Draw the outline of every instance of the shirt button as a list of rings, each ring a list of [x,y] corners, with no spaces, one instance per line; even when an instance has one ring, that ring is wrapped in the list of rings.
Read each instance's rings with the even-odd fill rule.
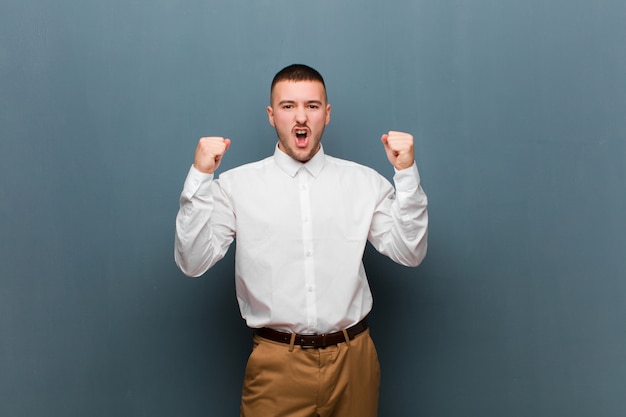
[[[308,292],[313,292],[313,290],[312,286],[308,286],[310,287],[307,287]]]
[[[309,251],[306,251],[305,255],[308,257],[309,257],[313,254],[312,253],[309,249]]]

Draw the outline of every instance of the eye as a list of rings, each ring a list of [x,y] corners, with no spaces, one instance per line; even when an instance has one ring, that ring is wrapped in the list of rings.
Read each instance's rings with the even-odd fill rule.
[[[287,104],[282,107],[285,109],[289,109],[293,108],[293,105],[289,104]]]
[[[310,104],[309,107],[311,109],[318,109],[319,107],[318,105],[314,104]]]

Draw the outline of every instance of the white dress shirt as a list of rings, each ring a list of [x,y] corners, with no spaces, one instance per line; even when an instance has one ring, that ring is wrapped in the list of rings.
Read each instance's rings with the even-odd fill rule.
[[[428,222],[427,198],[420,185],[420,177],[415,163],[411,168],[394,172],[395,188],[382,176],[370,168],[326,155],[322,148],[309,162],[302,164],[276,148],[273,156],[226,171],[215,180],[213,174],[203,174],[191,166],[180,199],[180,209],[176,219],[175,260],[183,272],[190,276],[200,276],[224,256],[236,237],[235,272],[236,292],[241,314],[250,328],[269,327],[278,330],[305,334],[334,332],[347,328],[363,319],[372,309],[372,297],[362,260],[367,240],[381,253],[405,266],[417,266],[426,255]]]

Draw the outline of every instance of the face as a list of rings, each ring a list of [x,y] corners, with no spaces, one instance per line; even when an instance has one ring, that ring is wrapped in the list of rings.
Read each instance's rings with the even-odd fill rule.
[[[270,124],[275,127],[278,137],[278,148],[294,159],[304,163],[311,159],[318,152],[325,126],[329,123],[331,106],[327,102],[325,89],[322,83],[318,81],[295,81],[285,80],[277,83],[272,90],[271,99],[271,104],[267,109]]]

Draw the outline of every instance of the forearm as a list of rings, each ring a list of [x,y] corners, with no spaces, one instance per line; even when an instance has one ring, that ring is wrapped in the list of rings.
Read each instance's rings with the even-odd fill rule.
[[[428,225],[427,197],[421,186],[419,174],[415,165],[405,170],[397,171],[394,177],[395,191],[391,190],[389,195],[384,199],[374,220],[370,240],[376,249],[398,263],[407,266],[416,266],[420,264],[426,255],[427,249]]]
[[[233,240],[233,232],[228,219],[228,209],[223,207],[224,199],[219,195],[219,191],[213,182],[213,176],[202,175],[192,168],[186,180],[180,199],[180,207],[176,218],[175,249],[174,257],[177,265],[186,275],[194,277],[200,276],[224,256]]]

